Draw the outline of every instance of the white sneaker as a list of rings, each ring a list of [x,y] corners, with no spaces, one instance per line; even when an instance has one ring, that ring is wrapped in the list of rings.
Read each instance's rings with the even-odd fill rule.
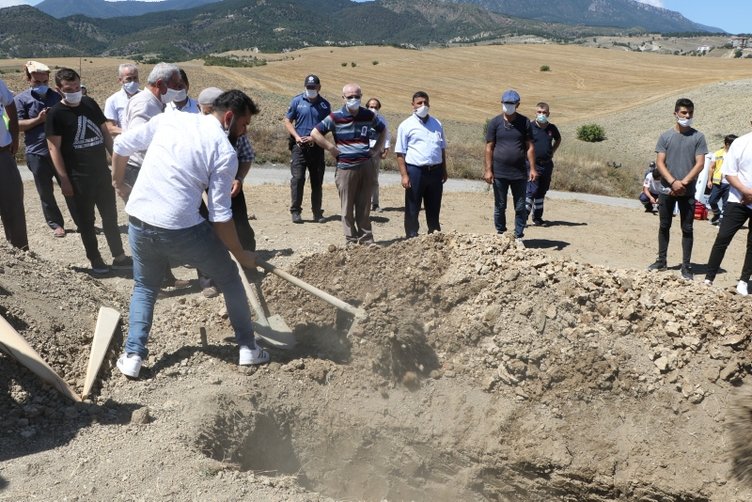
[[[247,346],[240,346],[239,351],[239,366],[257,365],[264,364],[270,361],[270,354],[261,348],[252,349]]]
[[[132,378],[138,378],[142,364],[142,358],[134,353],[128,354],[124,354],[121,355],[116,364],[118,369],[125,375]]]
[[[749,294],[748,291],[748,283],[740,280],[737,285],[736,290],[739,295],[746,296]]]
[[[704,285],[709,287],[713,285],[713,281],[709,280],[710,279],[705,279],[704,281]]]

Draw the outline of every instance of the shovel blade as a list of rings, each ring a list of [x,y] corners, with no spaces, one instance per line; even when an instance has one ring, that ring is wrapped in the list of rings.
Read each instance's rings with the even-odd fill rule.
[[[286,350],[290,350],[295,347],[296,341],[292,331],[283,319],[278,314],[267,317],[268,325],[257,322],[253,323],[256,336],[260,338],[272,347]]]

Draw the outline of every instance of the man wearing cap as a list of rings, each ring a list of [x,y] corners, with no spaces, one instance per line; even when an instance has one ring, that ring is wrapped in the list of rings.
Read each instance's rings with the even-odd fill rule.
[[[304,81],[305,91],[292,99],[284,120],[285,127],[290,136],[291,164],[291,204],[290,209],[293,223],[302,223],[301,211],[305,182],[305,171],[308,170],[311,184],[311,205],[314,221],[321,223],[325,222],[322,207],[322,189],[325,167],[323,149],[312,140],[311,131],[318,124],[331,112],[330,103],[319,94],[321,87],[319,78],[312,74],[306,77]]]
[[[49,87],[50,69],[42,63],[29,60],[25,65],[24,70],[29,87],[14,97],[19,129],[25,136],[25,156],[28,168],[32,172],[41,203],[43,215],[47,224],[52,230],[55,237],[66,237],[64,219],[55,198],[53,184],[53,177],[60,185],[60,180],[54,168],[47,145],[44,126],[48,110],[60,101],[60,95]],[[67,196],[65,199],[72,218],[78,226],[74,199]]]
[[[520,103],[520,95],[514,90],[505,90],[502,96],[502,113],[491,119],[487,126],[484,169],[484,181],[493,185],[494,195],[494,224],[498,234],[504,233],[507,229],[505,212],[508,192],[511,187],[515,213],[515,224],[514,237],[519,240],[524,236],[524,230],[527,218],[525,199],[528,181],[535,181],[537,176],[532,128],[530,120],[516,111]]]
[[[399,125],[395,145],[395,151],[402,179],[402,185],[405,190],[405,205],[404,226],[407,238],[417,237],[419,228],[419,213],[422,201],[425,209],[426,221],[429,233],[441,230],[439,217],[444,184],[448,178],[445,155],[446,141],[442,125],[439,121],[429,114],[429,95],[422,91],[417,91],[412,98],[413,114]]]
[[[373,170],[375,166],[371,157],[381,154],[386,138],[386,126],[379,116],[361,105],[362,92],[359,85],[352,83],[344,86],[342,95],[344,103],[340,110],[330,113],[312,130],[311,137],[319,146],[328,151],[337,161],[335,180],[341,203],[342,222],[347,245],[361,244],[368,245],[375,245],[371,227],[370,216],[371,197],[373,192]],[[370,148],[371,129],[375,130],[379,136],[374,146]],[[334,143],[329,142],[324,135],[329,132],[333,133]]]
[[[256,251],[255,233],[248,220],[248,211],[242,185],[244,179],[247,175],[255,158],[255,152],[246,133],[238,136],[233,146],[237,154],[238,170],[231,187],[231,205],[232,217],[241,247],[248,251]],[[214,102],[224,91],[214,86],[201,91],[198,96],[198,105],[202,114],[208,115],[214,112]],[[202,272],[198,271],[199,284],[202,289],[203,296],[210,298],[218,295],[219,293],[212,280]],[[208,219],[208,210],[203,202],[200,211],[203,217]],[[258,113],[257,108],[253,114]]]
[[[121,85],[121,89],[108,97],[105,103],[104,113],[107,120],[107,126],[111,136],[115,137],[122,132],[122,128],[126,106],[131,98],[135,96],[139,91],[139,80],[138,69],[135,64],[129,63],[124,63],[119,65],[118,72],[118,81]]]
[[[23,198],[24,194],[22,181],[15,160],[15,154],[18,149],[18,135],[19,131],[16,107],[13,95],[0,78],[0,118],[7,109],[8,123],[7,128],[5,120],[0,119],[0,219],[3,225],[6,238],[13,246],[23,250],[28,249],[28,243]]]

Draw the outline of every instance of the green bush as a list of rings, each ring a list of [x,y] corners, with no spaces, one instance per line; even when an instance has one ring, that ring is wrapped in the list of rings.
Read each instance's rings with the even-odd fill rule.
[[[378,60],[374,60],[373,62],[372,60],[372,65],[378,65],[379,63],[379,61]]]
[[[598,142],[602,141],[606,139],[605,132],[604,128],[597,124],[586,124],[581,126],[577,130],[577,138],[583,141],[590,142]]]
[[[357,63],[356,62],[352,62],[350,63],[351,67],[356,67],[357,65]]]
[[[347,65],[347,63],[346,62],[342,62],[341,65],[342,67],[346,67]]]
[[[547,65],[544,65],[540,66],[540,71],[542,72],[546,72],[550,71],[550,67]]]

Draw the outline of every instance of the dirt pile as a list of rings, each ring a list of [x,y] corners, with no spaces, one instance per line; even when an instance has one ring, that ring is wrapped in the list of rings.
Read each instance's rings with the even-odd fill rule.
[[[273,363],[257,370],[239,370],[221,298],[179,293],[159,300],[143,378],[129,382],[110,369],[123,340],[114,341],[96,404],[71,406],[4,355],[0,357],[0,382],[11,382],[0,394],[3,407],[1,445],[12,459],[21,454],[18,438],[30,439],[32,450],[54,455],[52,447],[71,440],[67,455],[91,459],[80,471],[91,479],[131,479],[155,499],[236,500],[240,493],[252,500],[423,500],[584,501],[645,500],[664,501],[751,500],[752,493],[733,478],[725,421],[735,386],[749,373],[750,305],[747,299],[666,274],[588,265],[525,248],[508,238],[492,235],[442,234],[395,242],[382,248],[336,248],[308,256],[288,269],[292,274],[366,310],[368,318],[354,323],[327,304],[276,277],[267,275],[262,286],[268,305],[293,327],[298,343],[293,351],[272,350]],[[76,389],[80,387],[98,306],[104,303],[127,313],[127,281],[98,280],[2,246],[0,310]],[[117,484],[92,486],[91,500],[110,500],[121,491]],[[26,464],[20,459],[0,474],[25,483]],[[73,468],[64,462],[34,479],[56,479]],[[48,499],[58,487],[39,482],[32,493]],[[109,458],[130,458],[130,462],[109,464]]]

